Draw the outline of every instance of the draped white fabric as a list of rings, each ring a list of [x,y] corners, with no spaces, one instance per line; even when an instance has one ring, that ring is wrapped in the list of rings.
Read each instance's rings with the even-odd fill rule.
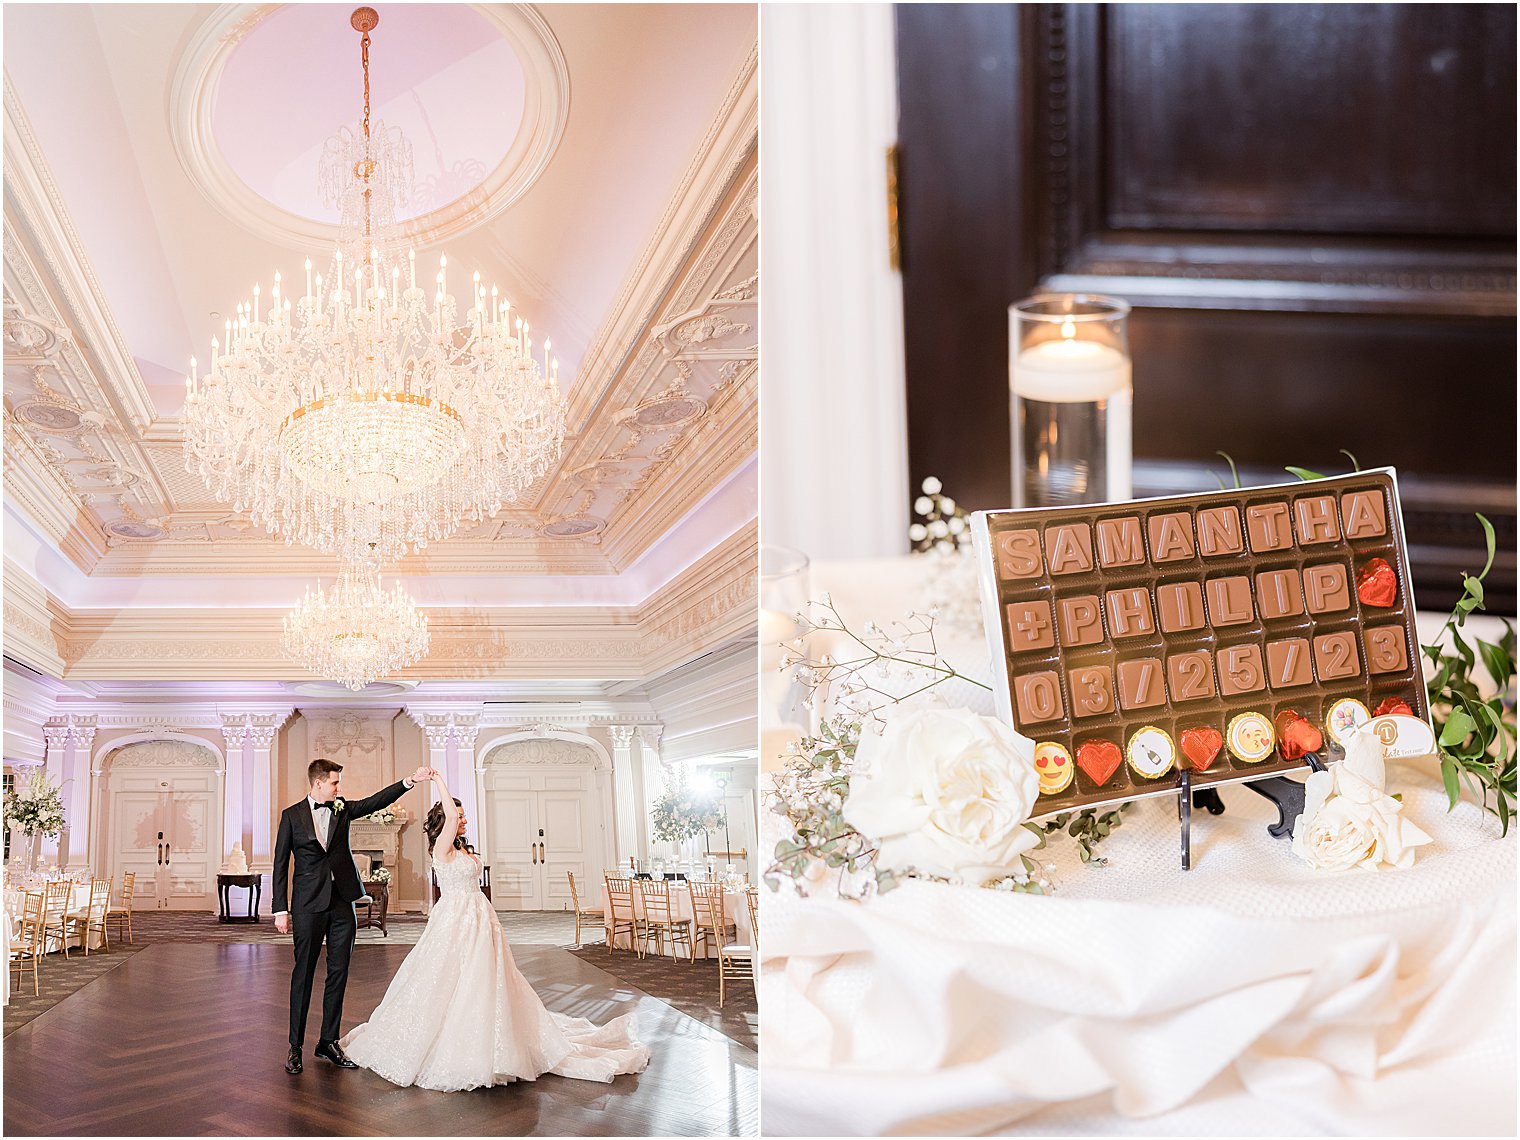
[[[1068,854],[1059,857],[1054,899],[912,883],[866,904],[767,897],[762,969],[762,1019],[766,1036],[765,1126],[768,1134],[945,1134],[975,1132],[1515,1134],[1515,843],[1469,803],[1449,814],[1429,761],[1390,765],[1390,789],[1405,794],[1406,812],[1436,839],[1409,871],[1324,873],[1310,870],[1263,827],[1276,813],[1246,788],[1227,789],[1225,816],[1195,815],[1195,870],[1177,866],[1176,814],[1169,799],[1140,802],[1103,848],[1113,865],[1084,869]]]

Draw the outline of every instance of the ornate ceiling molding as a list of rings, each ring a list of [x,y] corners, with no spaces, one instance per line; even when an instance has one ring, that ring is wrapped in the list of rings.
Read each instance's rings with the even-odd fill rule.
[[[603,682],[639,682],[733,642],[754,637],[757,544],[754,522],[717,546],[640,607],[494,607],[474,610],[428,609],[433,646],[428,657],[402,674],[408,680],[527,679],[593,679]],[[203,609],[65,610],[19,567],[7,563],[6,652],[40,672],[72,682],[95,680],[290,680],[297,671],[279,649],[280,610],[207,611]]]
[[[214,116],[218,88],[226,62],[242,40],[279,5],[239,4],[217,6],[191,35],[174,68],[169,97],[170,135],[175,154],[189,179],[219,211],[241,227],[278,245],[294,245],[303,253],[325,253],[336,239],[339,228],[283,210],[247,186],[225,160],[215,139]],[[563,134],[570,107],[570,71],[559,44],[544,18],[529,4],[475,5],[476,12],[494,25],[516,54],[524,73],[524,105],[520,128],[503,160],[467,195],[398,227],[420,247],[468,233],[488,224],[526,193],[545,170]]]

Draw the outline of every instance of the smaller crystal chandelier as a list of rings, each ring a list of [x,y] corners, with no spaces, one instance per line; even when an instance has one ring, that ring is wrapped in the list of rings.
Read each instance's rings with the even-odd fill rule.
[[[316,674],[337,681],[357,692],[376,679],[394,672],[424,657],[429,647],[429,635],[425,618],[399,584],[383,590],[378,571],[350,564],[330,591],[325,592],[319,584],[314,594],[309,588],[296,608],[285,617],[282,643],[286,652]]]

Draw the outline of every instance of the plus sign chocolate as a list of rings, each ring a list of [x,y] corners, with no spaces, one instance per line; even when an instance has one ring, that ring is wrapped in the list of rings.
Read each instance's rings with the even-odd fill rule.
[[[1303,767],[1310,751],[1333,760],[1346,733],[1375,710],[1401,704],[1428,720],[1414,624],[1414,610],[1394,472],[1385,469],[1311,482],[1095,506],[979,512],[972,521],[993,657],[1002,667],[994,681],[1000,714],[1041,747],[1041,814],[1174,791],[1182,768],[1191,770],[1194,787],[1260,777]]]

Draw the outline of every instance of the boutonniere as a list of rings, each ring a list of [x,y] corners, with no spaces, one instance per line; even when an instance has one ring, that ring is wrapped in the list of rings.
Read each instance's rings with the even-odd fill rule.
[[[335,799],[333,807],[333,813],[335,817],[342,814],[345,809],[346,805],[345,801],[341,799]]]

